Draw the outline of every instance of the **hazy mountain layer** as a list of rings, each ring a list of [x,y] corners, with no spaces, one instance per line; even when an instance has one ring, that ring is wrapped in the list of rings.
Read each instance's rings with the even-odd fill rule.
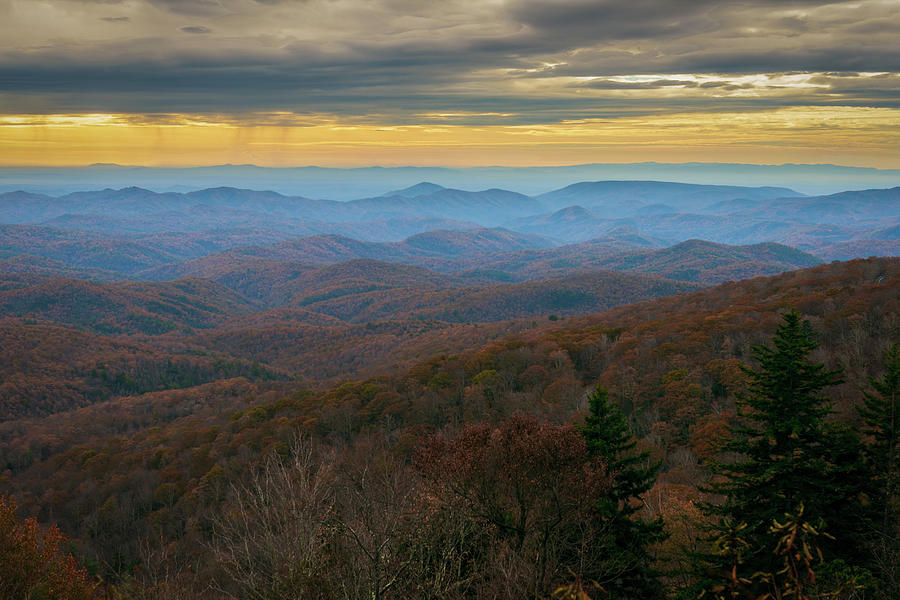
[[[810,194],[826,194],[848,189],[887,187],[900,183],[900,170],[892,170],[826,165],[764,165],[700,163],[667,164],[661,163],[636,163],[632,164],[594,164],[554,167],[488,167],[466,168],[414,167],[340,169],[315,167],[269,168],[250,165],[227,165],[187,168],[158,168],[99,165],[88,167],[0,167],[0,191],[21,189],[57,195],[79,190],[136,185],[162,191],[183,191],[224,185],[243,188],[276,190],[283,194],[344,200],[379,195],[427,181],[449,187],[482,189],[496,187],[516,190],[528,194],[541,194],[579,181],[616,180],[651,180],[720,185],[753,186],[765,181],[768,185],[784,186]]]
[[[897,228],[900,224],[900,188],[851,191],[816,197],[800,197],[790,189],[615,180],[577,183],[534,197],[500,189],[469,192],[426,182],[351,201],[319,200],[264,191],[219,187],[183,193],[158,193],[137,187],[71,193],[58,197],[22,192],[0,194],[0,267],[11,290],[27,275],[41,279],[57,276],[106,281],[121,279],[171,280],[194,276],[218,282],[262,308],[305,306],[323,301],[321,315],[353,320],[353,310],[380,320],[403,310],[442,319],[480,319],[481,312],[462,305],[448,312],[416,304],[413,292],[401,302],[399,288],[443,290],[444,300],[429,299],[437,305],[453,300],[446,290],[569,277],[606,269],[709,284],[807,267],[818,261],[898,253]],[[414,276],[377,265],[393,263],[429,269]],[[571,304],[584,311],[594,300]],[[315,267],[347,263],[334,271]],[[368,266],[351,274],[350,264]],[[379,295],[394,295],[392,305]],[[294,313],[296,317],[311,320],[310,314]],[[375,262],[351,263],[362,258]]]

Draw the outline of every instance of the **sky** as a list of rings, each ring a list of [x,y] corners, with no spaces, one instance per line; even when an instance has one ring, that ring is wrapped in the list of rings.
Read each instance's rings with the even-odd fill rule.
[[[512,166],[643,162],[822,163],[900,169],[900,0],[819,1],[795,0],[0,0],[0,165],[85,165],[96,163],[160,166],[231,164],[353,166],[378,165]]]

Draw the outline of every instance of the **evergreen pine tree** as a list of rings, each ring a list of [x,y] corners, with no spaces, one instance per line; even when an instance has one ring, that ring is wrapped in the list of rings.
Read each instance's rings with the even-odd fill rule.
[[[900,455],[900,369],[900,346],[895,343],[885,355],[883,363],[886,370],[880,379],[869,378],[870,385],[876,393],[864,393],[864,406],[858,409],[866,425],[865,433],[872,439],[866,448],[867,465],[871,476],[868,488],[872,501],[872,514],[873,530],[872,549],[880,580],[886,589],[900,589],[900,510]]]
[[[741,535],[748,545],[739,568],[746,577],[758,572],[773,573],[780,569],[773,550],[779,544],[771,525],[803,506],[809,523],[823,522],[831,537],[828,558],[840,558],[852,565],[862,563],[859,539],[862,522],[858,499],[864,476],[858,436],[851,429],[825,421],[832,409],[822,390],[841,382],[839,369],[827,369],[824,364],[812,362],[808,356],[817,347],[811,326],[794,310],[785,314],[773,340],[774,348],[759,346],[753,347],[753,355],[760,365],[758,369],[744,368],[750,379],[749,391],[738,398],[742,426],[731,428],[730,437],[720,449],[740,458],[733,462],[715,463],[712,469],[721,477],[706,490],[725,497],[724,504],[707,506],[706,510],[722,518],[720,523],[740,523],[746,525]],[[734,567],[721,557],[713,561],[716,573],[727,573]]]
[[[648,522],[640,519],[637,514],[642,503],[641,496],[653,487],[660,464],[651,462],[648,452],[635,452],[636,444],[621,410],[609,401],[607,391],[599,385],[589,396],[590,412],[580,430],[591,453],[606,460],[613,479],[610,491],[598,501],[598,514],[609,543],[606,552],[613,559],[609,567],[610,572],[598,575],[610,599],[646,599],[663,598],[664,594],[658,573],[652,566],[649,546],[666,538],[661,519]]]

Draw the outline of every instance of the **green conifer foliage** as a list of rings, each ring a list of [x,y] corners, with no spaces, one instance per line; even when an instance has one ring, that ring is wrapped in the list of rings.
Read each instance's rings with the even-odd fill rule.
[[[596,576],[611,599],[651,599],[664,597],[658,573],[652,566],[653,561],[649,553],[649,546],[666,538],[661,519],[648,522],[641,520],[636,514],[642,506],[641,496],[653,487],[660,464],[651,462],[648,452],[635,452],[636,443],[621,410],[609,401],[607,390],[599,386],[589,396],[590,412],[580,430],[592,455],[601,457],[607,461],[609,471],[613,478],[610,491],[598,500],[597,512],[608,541],[607,552],[612,559],[607,565],[607,572]]]
[[[825,421],[833,410],[823,390],[841,382],[840,371],[810,360],[810,355],[817,346],[811,326],[795,310],[785,314],[773,340],[774,347],[756,346],[752,354],[760,366],[756,369],[744,368],[750,379],[749,391],[738,398],[742,425],[730,429],[730,437],[721,448],[736,460],[713,464],[719,478],[706,490],[725,497],[724,504],[706,506],[708,511],[723,518],[721,523],[741,523],[747,525],[742,534],[748,545],[741,568],[748,575],[758,572],[773,573],[780,568],[772,549],[779,543],[771,529],[773,522],[804,507],[806,518],[812,522],[823,522],[833,539],[825,550],[827,559],[841,558],[853,565],[863,562],[859,536],[863,526],[859,497],[864,477],[858,436],[849,428]],[[722,573],[732,568],[720,556],[715,571]]]
[[[865,433],[872,439],[866,450],[866,458],[871,477],[868,488],[872,499],[873,524],[872,549],[877,572],[886,588],[900,589],[900,514],[900,455],[900,390],[900,346],[894,344],[885,355],[883,363],[885,370],[880,380],[870,376],[869,382],[875,393],[864,393],[864,405],[858,409],[866,425]]]

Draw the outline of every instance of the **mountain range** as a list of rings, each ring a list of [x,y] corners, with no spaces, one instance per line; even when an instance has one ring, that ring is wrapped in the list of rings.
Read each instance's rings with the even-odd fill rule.
[[[583,181],[527,194],[491,186],[476,192],[426,181],[383,189],[346,199],[318,199],[314,190],[293,194],[226,187],[158,192],[135,186],[46,195],[24,190],[0,194],[0,492],[46,525],[57,522],[101,574],[129,587],[180,562],[188,566],[179,579],[208,587],[217,570],[214,547],[217,523],[244,510],[233,500],[255,475],[280,465],[298,439],[317,444],[323,467],[340,479],[332,500],[341,512],[346,495],[363,490],[370,505],[415,497],[439,529],[449,522],[431,509],[431,493],[408,493],[395,487],[420,478],[412,470],[423,442],[478,426],[487,433],[511,419],[545,419],[545,428],[581,439],[574,428],[601,395],[620,410],[637,446],[661,466],[658,482],[647,497],[676,528],[670,547],[682,552],[678,529],[704,531],[695,506],[713,499],[704,493],[713,465],[729,459],[713,441],[742,422],[737,405],[753,388],[752,370],[761,347],[798,310],[820,343],[813,360],[840,369],[842,382],[827,391],[835,422],[858,428],[863,393],[881,373],[879,362],[900,334],[900,187],[809,196],[778,185],[758,187],[636,180]]]
[[[553,167],[485,167],[463,168],[431,167],[385,167],[341,168],[306,167],[274,168],[246,164],[180,168],[139,167],[110,164],[97,164],[85,167],[0,167],[0,191],[22,190],[57,195],[106,187],[120,188],[135,185],[159,191],[189,191],[219,186],[275,190],[283,194],[345,200],[382,195],[386,192],[412,186],[418,182],[431,181],[446,187],[468,189],[504,188],[517,190],[528,195],[542,194],[575,182],[606,180],[649,180],[718,185],[757,186],[759,182],[788,187],[811,195],[826,194],[852,189],[892,187],[900,182],[900,170],[852,167],[823,164],[798,164],[764,165],[716,163],[664,163],[646,162],[627,164],[589,164]]]
[[[898,253],[897,228],[900,224],[900,188],[843,192],[825,196],[805,197],[787,188],[719,186],[642,181],[580,182],[533,198],[499,188],[467,193],[426,182],[377,196],[342,202],[230,188],[214,188],[185,193],[157,193],[136,187],[73,193],[58,197],[22,192],[0,194],[0,213],[5,224],[0,231],[0,258],[8,269],[54,270],[47,260],[63,262],[56,269],[100,269],[132,276],[141,271],[226,251],[283,254],[287,243],[298,245],[294,260],[315,263],[365,257],[423,265],[447,271],[440,263],[449,253],[457,256],[539,249],[584,242],[620,251],[667,246],[695,238],[734,246],[776,241],[810,253],[823,260]],[[365,242],[396,242],[395,246],[358,247]],[[270,246],[271,250],[240,251],[235,248]],[[85,276],[106,277],[101,272]]]

